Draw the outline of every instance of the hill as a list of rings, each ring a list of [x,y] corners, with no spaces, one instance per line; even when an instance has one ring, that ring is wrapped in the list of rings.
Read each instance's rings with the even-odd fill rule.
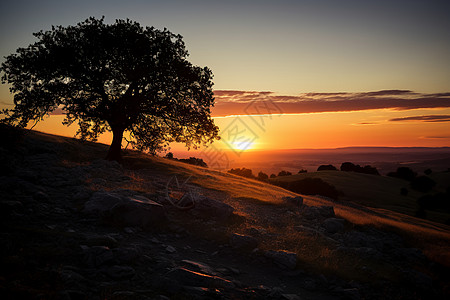
[[[450,234],[448,226],[416,218],[390,210],[374,209],[355,203],[335,202],[322,197],[298,195],[272,185],[159,157],[152,157],[135,151],[125,151],[123,164],[101,160],[107,153],[107,146],[31,131],[24,131],[1,126],[0,160],[2,167],[0,181],[1,230],[0,235],[0,294],[3,299],[212,299],[422,299],[431,297],[445,299],[449,296]]]
[[[271,180],[271,182],[290,182],[307,178],[319,178],[337,188],[338,190],[343,192],[343,195],[339,196],[339,200],[343,202],[351,202],[374,208],[379,208],[388,210],[411,216],[415,216],[419,208],[417,199],[426,194],[416,191],[410,187],[410,183],[404,180],[397,178],[385,176],[380,176],[353,172],[331,171],[320,171],[277,177]],[[437,186],[428,193],[433,194],[440,192],[444,192],[450,181],[450,172],[435,172],[429,176],[437,182]],[[446,212],[427,211],[427,219],[444,224],[450,220],[450,214]],[[401,188],[408,189],[407,195],[401,195]]]

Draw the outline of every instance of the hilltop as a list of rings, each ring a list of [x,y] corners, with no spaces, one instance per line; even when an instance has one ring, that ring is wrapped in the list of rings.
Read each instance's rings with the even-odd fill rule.
[[[416,218],[392,210],[369,207],[356,202],[334,201],[325,197],[300,195],[266,183],[129,150],[125,151],[123,165],[103,160],[108,146],[32,131],[20,130],[1,126],[0,161],[2,165],[0,184],[2,226],[0,237],[1,252],[0,293],[3,299],[279,299],[423,299],[428,298],[445,299],[449,296],[450,226]]]

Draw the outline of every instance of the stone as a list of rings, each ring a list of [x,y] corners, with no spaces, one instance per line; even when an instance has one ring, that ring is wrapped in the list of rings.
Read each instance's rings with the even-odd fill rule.
[[[297,257],[296,253],[287,251],[279,250],[281,251],[272,250],[268,250],[270,251],[266,251],[265,256],[271,259],[274,263],[283,268],[289,269],[292,270],[296,268],[297,261]]]
[[[87,265],[96,267],[99,266],[112,262],[114,260],[114,256],[112,252],[108,247],[102,246],[96,246],[90,247],[83,245],[81,247],[84,253],[84,260]]]
[[[283,299],[290,300],[301,300],[300,296],[299,296],[295,294],[282,294],[281,297],[282,295]]]
[[[113,248],[117,246],[118,242],[116,239],[108,235],[90,235],[92,236],[87,236],[86,239],[85,244],[89,246],[105,246],[111,248]]]
[[[247,251],[251,251],[254,249],[258,247],[258,240],[255,238],[250,236],[234,233],[233,233],[230,238],[230,243],[232,247],[240,250]]]
[[[299,208],[303,205],[303,197],[299,196],[291,197],[287,196],[282,198],[282,201],[288,204],[293,205]]]
[[[105,274],[114,279],[128,279],[134,276],[135,274],[135,270],[131,267],[127,266],[123,266],[115,265],[104,270]]]
[[[224,221],[230,218],[233,213],[234,208],[229,205],[219,201],[204,196],[200,196],[196,198],[195,207],[191,210],[194,214],[198,214],[201,217],[205,219],[214,219],[220,221]]]
[[[233,288],[236,286],[232,282],[226,279],[217,276],[213,276],[206,274],[198,272],[192,271],[188,269],[182,267],[178,267],[169,272],[169,276],[173,279],[178,281],[186,285],[192,286],[196,286],[214,288]]]
[[[185,268],[193,269],[193,271],[200,272],[209,275],[213,276],[217,276],[217,272],[216,272],[208,265],[200,262],[189,260],[182,260],[182,263],[187,267]]]
[[[164,208],[161,204],[147,199],[145,202],[141,200],[132,198],[128,198],[126,202],[121,202],[117,203],[109,210],[108,219],[110,221],[115,225],[126,227],[140,227],[145,230],[151,230],[164,224],[167,220]]]
[[[344,219],[334,218],[327,218],[322,224],[322,226],[328,233],[333,234],[344,230],[344,225],[345,221]]]
[[[142,251],[141,251],[136,247],[119,247],[121,248],[116,248],[112,250],[114,255],[115,260],[116,260],[121,263],[130,263],[140,258]]]
[[[178,252],[177,251],[174,247],[169,245],[170,246],[168,246],[165,248],[167,252],[172,253]]]
[[[119,195],[114,193],[102,191],[98,191],[93,194],[88,201],[84,204],[84,208],[83,212],[90,214],[99,214],[97,213],[103,214],[109,212],[110,209],[119,203],[124,202],[124,199]]]

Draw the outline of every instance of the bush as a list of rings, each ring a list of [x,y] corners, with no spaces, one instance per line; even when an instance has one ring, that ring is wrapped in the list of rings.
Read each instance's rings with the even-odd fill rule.
[[[412,181],[417,175],[413,170],[408,167],[399,167],[396,172],[391,172],[387,174],[387,176],[394,177],[402,179],[409,181]]]
[[[430,191],[436,184],[436,182],[427,176],[421,176],[414,178],[411,182],[411,188],[420,192],[426,193]]]
[[[270,178],[276,178],[276,175],[272,173],[270,176]]]
[[[260,171],[257,176],[257,179],[261,181],[267,181],[269,177],[266,173],[264,173],[261,171]]]
[[[254,178],[254,176],[251,169],[243,168],[235,168],[237,169],[232,169],[227,172],[233,174],[240,176],[248,178]]]
[[[354,172],[368,174],[376,175],[380,175],[378,171],[375,167],[371,167],[370,165],[367,165],[363,167],[359,166],[361,165],[356,165],[350,162],[343,162],[340,168],[341,171],[352,172]]]
[[[337,170],[337,168],[332,165],[322,165],[318,167],[317,171],[333,170]]]
[[[291,172],[282,170],[282,172],[281,170],[278,174],[278,176],[289,176],[293,174]]]
[[[204,167],[207,167],[207,164],[200,158],[191,157],[188,159],[179,159],[180,162],[187,163],[193,165]]]
[[[309,172],[305,169],[302,169],[298,171],[298,174],[306,173]]]
[[[303,179],[289,182],[276,182],[275,184],[280,186],[291,191],[302,194],[311,195],[320,195],[328,197],[337,200],[339,196],[344,194],[339,191],[333,186],[319,178],[307,178]]]

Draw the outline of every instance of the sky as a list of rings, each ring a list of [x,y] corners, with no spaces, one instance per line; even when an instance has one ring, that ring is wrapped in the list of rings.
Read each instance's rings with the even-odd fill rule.
[[[51,29],[51,25],[73,25],[91,16],[104,17],[108,23],[127,18],[137,21],[142,25],[168,29],[183,36],[193,64],[211,68],[214,74],[216,102],[213,112],[216,124],[221,128],[222,141],[215,146],[235,150],[313,148],[330,148],[352,146],[450,146],[450,1],[423,0],[357,1],[314,0],[280,1],[94,1],[34,1],[0,1],[0,61],[20,47],[25,47],[35,41],[32,32]],[[35,129],[72,136],[76,129],[61,127],[61,116],[53,115]],[[11,108],[13,96],[9,94],[7,84],[0,86],[0,108]],[[109,144],[110,135],[106,135],[100,140]],[[177,144],[173,149],[181,149]]]

